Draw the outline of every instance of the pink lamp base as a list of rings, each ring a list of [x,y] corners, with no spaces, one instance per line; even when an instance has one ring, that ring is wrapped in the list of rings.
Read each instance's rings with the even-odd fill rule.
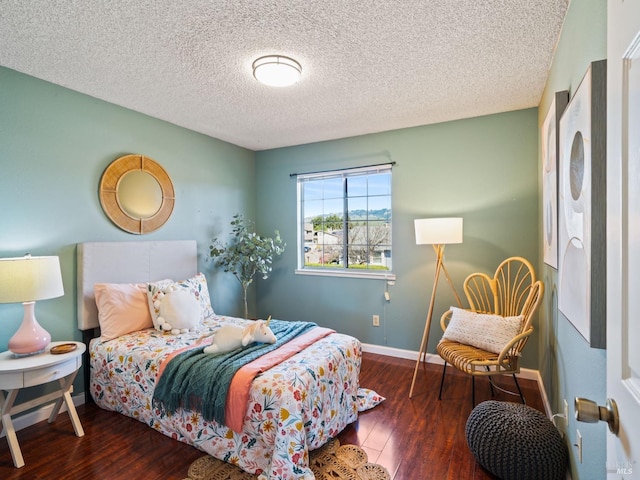
[[[35,317],[35,302],[23,302],[24,310],[24,316],[21,326],[11,338],[8,343],[9,350],[17,356],[23,356],[34,355],[43,352],[49,344],[51,340],[51,336],[45,329],[40,326]]]

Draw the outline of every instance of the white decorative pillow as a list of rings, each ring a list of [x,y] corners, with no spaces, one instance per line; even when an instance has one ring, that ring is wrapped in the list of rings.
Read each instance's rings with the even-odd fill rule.
[[[147,292],[148,304],[154,326],[157,330],[164,331],[168,331],[175,330],[167,325],[163,326],[159,323],[158,318],[160,315],[160,308],[162,300],[167,293],[179,290],[186,290],[198,302],[199,308],[199,313],[198,324],[203,319],[208,317],[214,314],[210,299],[206,278],[202,272],[193,277],[182,281],[165,280],[149,283]],[[179,300],[184,304],[184,300]]]
[[[200,307],[200,303],[191,293],[188,289],[180,287],[168,287],[171,289],[165,293],[159,293],[157,301],[159,315],[156,320],[161,330],[170,332],[173,334],[185,333],[196,329],[201,320]]]
[[[109,340],[125,334],[154,327],[149,310],[147,300],[147,287],[146,283],[136,284],[121,284],[99,283],[94,285],[94,291],[102,340]]]
[[[453,313],[442,338],[479,348],[494,353],[500,353],[505,346],[521,331],[523,316],[504,317],[499,315],[482,314],[467,310],[451,307]]]

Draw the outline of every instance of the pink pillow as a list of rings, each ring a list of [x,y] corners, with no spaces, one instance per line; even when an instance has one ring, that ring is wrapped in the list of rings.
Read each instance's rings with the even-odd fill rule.
[[[154,327],[149,310],[147,298],[147,283],[133,284],[116,284],[102,283],[94,285],[94,291],[98,312],[98,318],[100,326],[102,340],[109,340],[125,334]]]

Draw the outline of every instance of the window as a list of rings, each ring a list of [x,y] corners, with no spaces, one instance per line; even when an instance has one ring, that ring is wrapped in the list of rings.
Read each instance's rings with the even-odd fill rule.
[[[392,269],[391,214],[391,192],[392,178],[391,163],[375,166],[297,175],[298,189],[299,241],[299,270],[332,273],[346,273],[359,275],[384,274]]]

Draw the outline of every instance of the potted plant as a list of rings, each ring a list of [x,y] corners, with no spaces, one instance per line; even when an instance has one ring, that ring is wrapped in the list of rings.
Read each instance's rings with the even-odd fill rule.
[[[231,240],[225,245],[217,238],[213,239],[210,248],[210,257],[214,259],[217,265],[223,267],[225,272],[231,272],[241,284],[243,290],[244,310],[244,317],[248,319],[247,290],[257,273],[261,274],[263,279],[267,279],[272,270],[272,263],[274,257],[283,253],[286,245],[282,240],[277,229],[274,238],[262,237],[252,231],[254,226],[249,222],[245,223],[243,215],[236,213],[230,223],[232,227]]]

